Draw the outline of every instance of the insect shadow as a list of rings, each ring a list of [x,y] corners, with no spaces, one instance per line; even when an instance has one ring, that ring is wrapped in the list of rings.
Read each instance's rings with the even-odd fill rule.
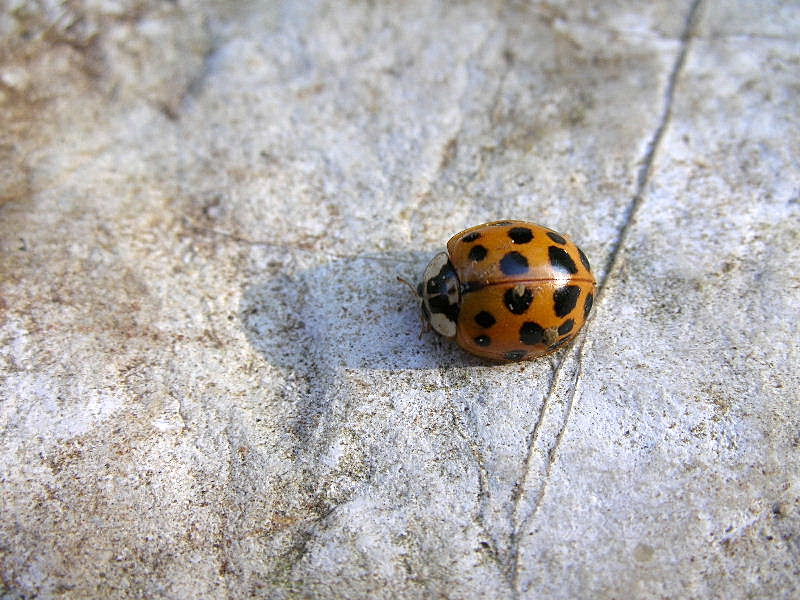
[[[442,339],[432,331],[424,332],[418,297],[397,279],[399,275],[415,284],[433,253],[397,252],[344,258],[302,271],[283,272],[254,283],[244,291],[240,305],[240,318],[249,341],[273,366],[293,368],[310,375],[344,368],[386,370],[427,369],[484,365],[480,360],[462,351],[452,342]]]
[[[398,275],[416,284],[432,253],[398,252],[338,259],[304,270],[283,268],[246,288],[241,297],[239,315],[249,343],[274,367],[284,372],[274,380],[270,393],[283,400],[282,419],[297,441],[299,451],[306,449],[320,428],[335,427],[331,413],[339,398],[350,396],[352,385],[379,385],[387,375],[407,386],[407,378],[394,376],[410,370],[447,372],[462,367],[485,365],[480,360],[460,350],[456,345],[431,331],[424,333],[419,300],[413,291],[397,280]]]

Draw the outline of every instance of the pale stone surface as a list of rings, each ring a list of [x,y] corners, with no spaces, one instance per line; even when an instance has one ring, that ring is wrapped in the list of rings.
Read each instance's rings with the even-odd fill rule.
[[[2,244],[0,458],[0,589],[7,598],[792,598],[800,594],[800,431],[799,403],[800,126],[800,8],[793,2],[627,2],[607,3],[251,2],[194,6],[156,2],[4,3],[0,12],[0,228]],[[452,232],[497,217],[535,220],[571,234],[590,255],[602,284],[593,318],[577,344],[560,354],[527,364],[488,366],[420,332],[417,308],[395,275],[413,278]]]

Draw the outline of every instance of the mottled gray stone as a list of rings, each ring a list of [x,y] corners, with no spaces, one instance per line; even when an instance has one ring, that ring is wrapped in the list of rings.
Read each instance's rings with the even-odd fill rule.
[[[795,598],[800,587],[800,426],[799,407],[800,119],[800,10],[795,2],[665,2],[244,2],[196,4],[149,2],[26,3],[0,2],[0,555],[0,592],[7,598],[754,598]],[[394,277],[414,278],[454,231],[497,218],[530,219],[571,234],[592,259],[601,285],[592,319],[572,348],[529,364],[487,365],[429,334],[422,335],[414,297]]]

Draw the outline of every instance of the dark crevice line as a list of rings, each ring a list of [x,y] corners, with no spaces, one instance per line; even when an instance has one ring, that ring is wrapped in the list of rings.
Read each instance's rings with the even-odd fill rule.
[[[519,540],[523,532],[534,519],[538,513],[546,492],[552,469],[572,411],[578,383],[582,373],[582,363],[581,359],[584,342],[582,342],[576,353],[577,365],[569,389],[569,395],[566,401],[566,406],[562,425],[556,436],[554,443],[548,452],[547,461],[542,479],[542,484],[533,507],[529,514],[521,520],[513,533],[516,543],[513,553],[512,576],[512,590],[517,600],[528,589],[520,590],[519,573],[520,569],[519,558]]]
[[[533,428],[527,439],[527,451],[524,463],[527,468],[530,464],[531,458],[541,424],[550,399],[554,393],[558,382],[558,376],[561,367],[565,360],[566,354],[560,357],[553,370],[552,373],[548,391],[543,400],[541,405]],[[512,494],[512,523],[514,531],[517,528],[519,505],[524,494],[527,483],[529,469],[526,468],[521,475],[521,480]]]
[[[623,222],[605,265],[602,277],[598,284],[598,297],[602,294],[610,274],[616,266],[619,254],[634,218],[643,201],[643,194],[650,177],[655,156],[671,118],[672,108],[677,83],[685,62],[696,20],[702,0],[694,0],[690,6],[680,39],[681,45],[674,64],[669,76],[664,96],[664,104],[658,124],[647,146],[637,177],[636,190],[624,213]],[[558,381],[558,375],[567,359],[562,359],[556,365],[549,389],[539,414],[539,418],[527,442],[529,442],[520,485],[512,497],[512,528],[509,553],[512,590],[515,598],[519,598],[521,593],[519,578],[519,545],[522,532],[537,514],[546,490],[548,480],[570,416],[579,377],[582,370],[581,354],[585,343],[581,343],[576,354],[578,363],[568,399],[563,423],[549,452],[541,490],[530,514],[519,522],[518,517],[521,501],[525,494],[523,486],[526,482],[540,423],[555,392]]]
[[[519,540],[521,533],[521,527],[519,512],[522,500],[525,494],[534,448],[545,413],[549,405],[550,400],[554,394],[558,383],[558,375],[567,355],[563,354],[553,368],[548,391],[543,400],[533,428],[527,440],[527,450],[520,482],[512,493],[511,528],[509,556],[510,567],[509,574],[512,592],[515,598],[519,598],[519,556]],[[527,523],[527,518],[522,520]]]
[[[635,194],[624,211],[623,223],[613,244],[604,268],[603,274],[598,284],[598,300],[602,295],[610,275],[616,265],[620,251],[626,239],[631,225],[643,201],[643,195],[651,174],[655,156],[671,118],[672,108],[677,81],[684,66],[696,20],[702,0],[694,0],[690,6],[680,40],[681,46],[677,57],[669,76],[664,96],[664,104],[658,124],[644,154],[637,176],[637,182]]]
[[[581,359],[583,347],[585,343],[584,337],[576,353],[576,367],[569,390],[569,395],[567,399],[563,425],[556,436],[553,446],[548,453],[548,458],[543,479],[542,486],[536,501],[530,514],[523,519],[519,526],[520,530],[524,530],[527,526],[535,517],[540,507],[542,498],[544,497],[552,468],[555,461],[556,455],[566,429],[566,425],[572,412],[573,401],[577,391],[577,384],[583,371],[583,363]]]
[[[479,445],[475,438],[477,437],[477,430],[474,414],[470,405],[464,402],[464,411],[468,416],[470,432],[466,431],[465,425],[455,410],[450,411],[454,426],[458,434],[465,442],[475,462],[478,476],[478,505],[475,520],[486,539],[481,541],[481,545],[495,564],[501,569],[502,564],[494,537],[486,523],[486,515],[489,498],[488,483],[489,477],[484,458]]]

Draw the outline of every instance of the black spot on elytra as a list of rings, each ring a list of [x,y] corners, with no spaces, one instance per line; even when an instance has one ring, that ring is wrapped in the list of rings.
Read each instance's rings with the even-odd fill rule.
[[[491,339],[489,336],[485,335],[479,335],[474,338],[474,340],[477,345],[485,347],[485,346],[489,346],[491,343]]]
[[[557,270],[564,271],[570,274],[576,274],[578,269],[573,260],[564,249],[554,246],[550,246],[548,250],[550,262],[554,269]]]
[[[557,316],[562,317],[567,315],[574,309],[580,294],[580,287],[575,285],[569,285],[561,287],[553,293],[554,302],[554,309]]]
[[[525,287],[520,294],[517,286],[507,289],[504,295],[504,300],[505,304],[510,311],[515,314],[522,314],[528,310],[533,300],[532,289]]]
[[[534,322],[524,322],[519,331],[520,341],[527,345],[534,345],[542,343],[544,335],[544,329],[538,324]]]
[[[578,251],[580,259],[584,267],[585,267],[587,271],[591,271],[590,263],[589,263],[588,259],[584,253],[579,247]]]
[[[468,293],[472,292],[477,291],[484,288],[486,284],[476,281],[468,282],[463,284],[461,289],[462,295]]]
[[[486,311],[480,311],[474,318],[475,322],[480,326],[484,328],[489,328],[493,326],[496,322],[495,317],[490,313]]]
[[[527,356],[527,351],[523,350],[514,350],[505,353],[503,357],[507,360],[521,360]]]
[[[567,240],[562,236],[556,232],[548,231],[547,236],[554,242],[558,244],[566,244]]]
[[[561,324],[558,328],[558,335],[564,335],[568,333],[573,329],[574,325],[574,319],[569,319]]]
[[[515,251],[506,254],[500,261],[500,268],[503,273],[510,276],[514,276],[523,274],[527,272],[529,268],[529,264],[525,256]]]
[[[584,306],[584,318],[585,320],[588,316],[590,312],[593,305],[593,294],[589,293],[586,298]]]
[[[478,232],[473,232],[464,236],[461,240],[463,242],[468,242],[466,243],[472,242],[480,238],[482,233]]]
[[[468,255],[469,259],[476,262],[479,262],[485,259],[488,253],[487,249],[481,245],[476,245],[472,247]]]
[[[525,244],[530,242],[534,237],[533,233],[530,228],[524,227],[514,227],[508,231],[508,235],[511,239],[514,244]]]

